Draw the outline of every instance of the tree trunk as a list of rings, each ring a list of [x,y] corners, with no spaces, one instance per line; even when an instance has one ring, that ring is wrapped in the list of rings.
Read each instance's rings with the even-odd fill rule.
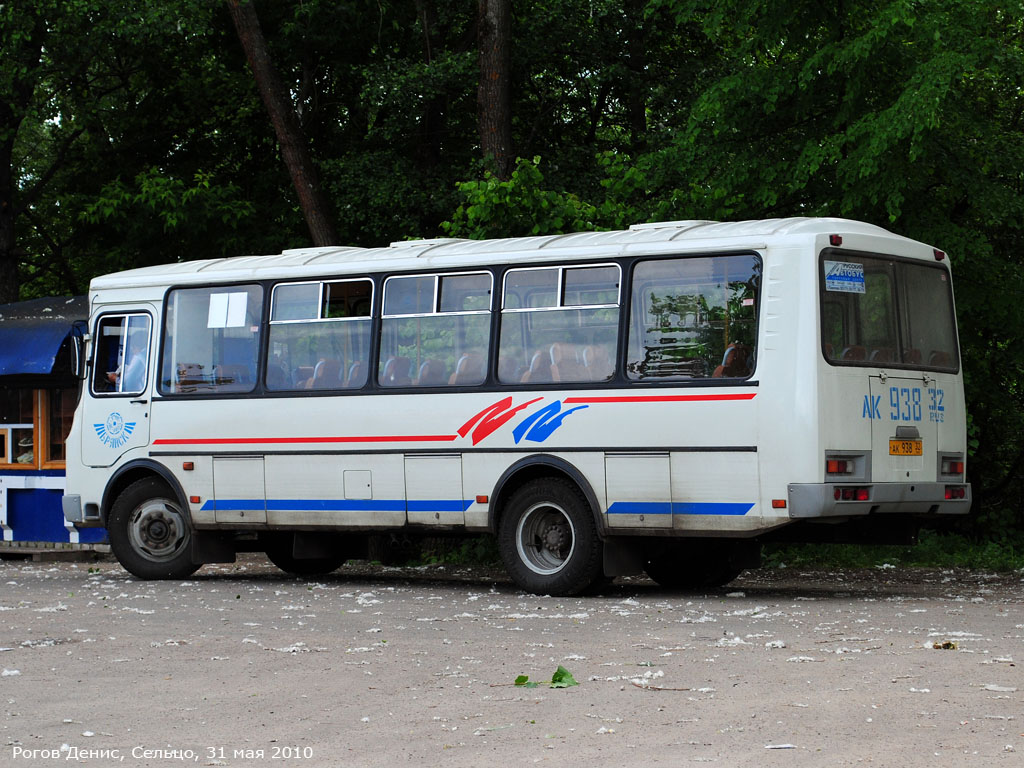
[[[647,118],[646,114],[648,86],[646,74],[647,68],[647,50],[643,0],[628,0],[626,8],[628,17],[633,25],[629,30],[627,66],[631,74],[626,99],[632,151],[637,154],[643,152],[646,146]]]
[[[479,57],[480,67],[478,93],[478,126],[484,160],[493,163],[499,179],[508,179],[511,175],[514,158],[512,147],[510,78],[511,58],[511,0],[479,0],[478,9],[479,37]]]
[[[313,242],[317,246],[336,245],[338,240],[329,211],[329,207],[320,187],[318,175],[309,152],[308,145],[292,104],[277,72],[272,63],[252,0],[226,0],[228,9],[256,81],[259,92],[270,115],[282,155],[289,172]]]
[[[10,126],[7,118],[10,110],[0,103],[0,132],[10,137],[0,141],[0,305],[17,301],[19,296],[19,287],[17,265],[13,195],[14,191],[12,169],[13,143],[16,126]]]
[[[416,155],[419,167],[427,173],[432,172],[440,163],[443,139],[446,131],[444,103],[444,96],[432,95],[423,105],[417,140]],[[435,51],[441,50],[441,41],[437,30],[438,16],[434,0],[415,0],[417,15],[423,28],[424,50],[424,60],[428,67],[433,64]]]

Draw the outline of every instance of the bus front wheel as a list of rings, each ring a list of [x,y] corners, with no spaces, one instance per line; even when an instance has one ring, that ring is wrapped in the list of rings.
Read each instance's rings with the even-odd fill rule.
[[[192,561],[190,549],[192,535],[186,515],[166,484],[155,478],[145,478],[132,484],[118,496],[111,509],[107,524],[111,548],[121,565],[132,574],[143,579],[164,579],[183,578],[195,572],[201,565]]]
[[[539,478],[526,483],[514,492],[506,505],[499,524],[498,541],[501,556],[514,582],[520,587],[533,593],[563,596],[577,594],[586,590],[602,577],[603,550],[589,506],[577,486],[562,478]]]

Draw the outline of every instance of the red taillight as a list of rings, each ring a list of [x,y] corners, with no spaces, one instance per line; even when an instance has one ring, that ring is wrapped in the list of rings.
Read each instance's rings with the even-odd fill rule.
[[[868,489],[864,488],[855,489],[855,499],[858,501],[865,501],[869,500],[869,493]]]
[[[966,495],[966,488],[962,486],[945,486],[945,498],[948,500],[964,499]]]
[[[944,460],[942,466],[942,473],[948,475],[959,475],[964,473],[964,462],[961,460]]]

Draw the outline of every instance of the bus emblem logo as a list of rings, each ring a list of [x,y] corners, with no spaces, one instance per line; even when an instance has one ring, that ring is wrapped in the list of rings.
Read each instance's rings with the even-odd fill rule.
[[[94,428],[100,440],[110,448],[119,448],[128,441],[136,426],[136,422],[126,422],[119,412],[112,412],[104,423],[95,423]]]

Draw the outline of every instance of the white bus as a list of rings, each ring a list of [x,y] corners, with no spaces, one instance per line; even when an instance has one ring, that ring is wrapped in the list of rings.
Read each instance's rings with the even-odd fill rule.
[[[635,225],[628,230],[482,241],[443,239],[394,243],[388,248],[308,248],[274,255],[178,263],[123,272],[93,279],[82,393],[67,446],[66,518],[80,525],[106,525],[113,552],[126,569],[140,578],[183,578],[205,563],[232,561],[239,551],[263,551],[279,568],[302,575],[330,572],[384,534],[493,533],[510,576],[521,589],[548,594],[576,594],[609,577],[644,572],[663,585],[701,588],[725,583],[759,559],[761,541],[885,539],[912,535],[922,523],[969,510],[964,400],[949,264],[943,252],[870,225],[842,219],[793,219],[730,223],[687,221]]]

